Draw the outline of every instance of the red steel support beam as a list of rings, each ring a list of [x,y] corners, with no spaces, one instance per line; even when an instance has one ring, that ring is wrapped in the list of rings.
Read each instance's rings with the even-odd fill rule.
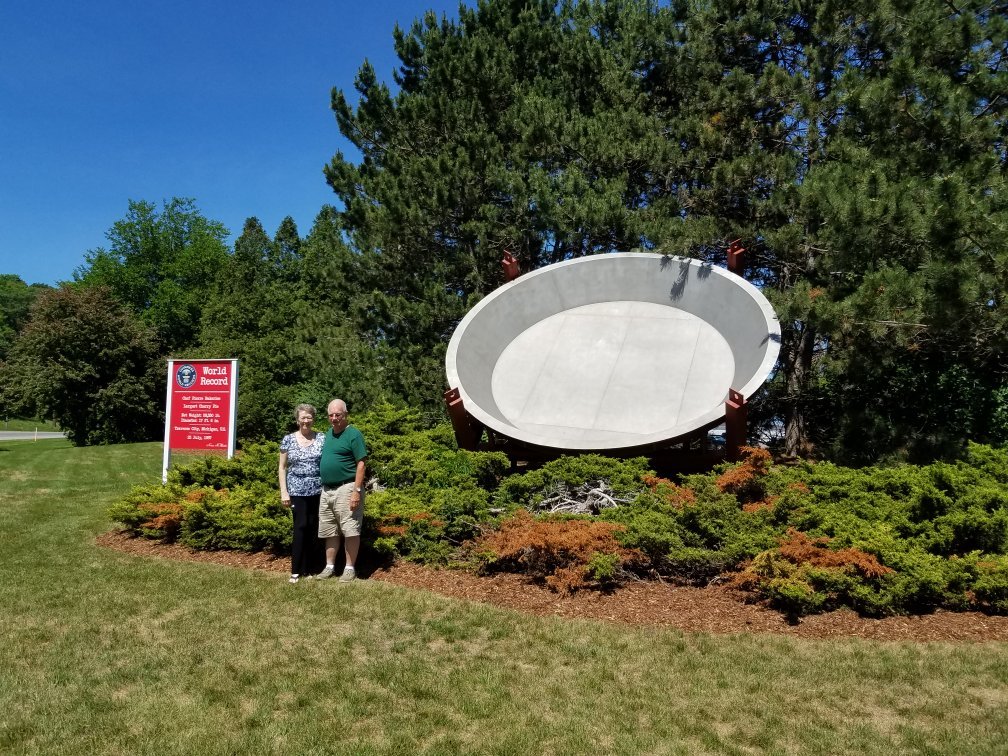
[[[728,255],[727,261],[729,270],[734,273],[741,276],[744,266],[744,257],[745,249],[741,244],[739,238],[730,243],[727,251]]]
[[[747,438],[747,404],[743,395],[733,389],[729,389],[728,398],[725,405],[726,439],[726,456],[731,460],[736,460],[740,458],[740,448],[746,444]]]
[[[504,277],[506,282],[510,281],[516,278],[520,275],[520,268],[517,260],[512,253],[506,250],[505,249],[502,261],[502,266]]]
[[[452,424],[455,437],[459,448],[474,451],[478,450],[479,442],[482,435],[482,424],[471,417],[464,407],[464,403],[457,388],[453,388],[444,392],[444,398]]]

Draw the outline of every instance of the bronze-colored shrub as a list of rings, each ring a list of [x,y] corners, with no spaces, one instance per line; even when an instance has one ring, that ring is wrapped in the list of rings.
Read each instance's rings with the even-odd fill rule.
[[[678,509],[696,502],[696,493],[687,486],[679,486],[667,478],[651,475],[645,475],[641,480],[647,488],[664,499],[665,502]]]
[[[764,499],[766,494],[763,482],[771,463],[770,453],[765,449],[754,447],[745,446],[740,448],[741,462],[720,474],[715,482],[720,491],[734,495],[742,503],[756,502]]]
[[[484,554],[484,569],[488,571],[501,571],[527,574],[556,591],[571,592],[606,582],[591,565],[598,562],[598,555],[614,556],[621,566],[642,560],[640,554],[619,544],[616,534],[624,530],[623,526],[607,522],[577,519],[536,519],[527,510],[517,510],[513,516],[501,522],[498,529],[476,540],[476,552]],[[608,580],[615,581],[618,570]]]
[[[777,550],[781,557],[796,565],[808,564],[814,567],[832,569],[852,570],[869,579],[875,579],[894,571],[879,562],[876,556],[855,548],[849,548],[834,550],[828,547],[830,539],[826,537],[812,538],[807,534],[790,527]]]
[[[184,505],[180,503],[153,502],[140,505],[137,510],[147,517],[139,526],[146,536],[159,539],[167,543],[174,543],[177,539],[184,515]]]
[[[743,504],[742,508],[745,513],[754,513],[765,510],[772,509],[780,499],[780,497],[775,495],[770,495],[763,499]]]
[[[856,548],[830,549],[828,537],[814,537],[790,527],[778,547],[759,553],[726,582],[730,587],[752,592],[767,600],[774,606],[795,615],[801,615],[842,605],[851,605],[859,610],[875,614],[890,613],[896,609],[892,605],[892,597],[878,590],[880,578],[895,571],[880,563],[876,556]]]

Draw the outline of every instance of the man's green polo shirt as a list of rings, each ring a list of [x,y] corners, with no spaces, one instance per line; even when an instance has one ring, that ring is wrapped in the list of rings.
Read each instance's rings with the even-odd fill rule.
[[[341,485],[355,480],[357,463],[368,455],[363,436],[359,430],[352,426],[348,426],[336,436],[331,428],[326,432],[320,462],[320,475],[323,486]]]

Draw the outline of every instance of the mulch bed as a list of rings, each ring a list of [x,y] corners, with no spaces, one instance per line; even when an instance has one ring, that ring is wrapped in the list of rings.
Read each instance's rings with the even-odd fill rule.
[[[857,637],[881,641],[946,642],[1008,642],[1008,617],[972,612],[936,611],[932,614],[874,619],[862,617],[850,610],[839,610],[791,621],[779,612],[757,604],[745,603],[745,594],[722,587],[692,588],[654,582],[631,583],[610,594],[584,591],[569,595],[555,593],[518,575],[479,576],[464,572],[429,568],[407,562],[372,571],[366,578],[445,595],[462,600],[489,604],[535,615],[598,620],[640,626],[660,626],[684,631],[723,634],[754,633],[781,634],[820,639]],[[162,544],[111,530],[95,539],[101,546],[140,556],[204,562],[287,574],[290,560],[262,553],[216,552],[196,551],[180,545]]]

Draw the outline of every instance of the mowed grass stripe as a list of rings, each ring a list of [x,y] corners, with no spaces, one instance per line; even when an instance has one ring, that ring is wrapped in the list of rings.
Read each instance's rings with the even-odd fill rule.
[[[0,750],[21,753],[881,753],[1003,753],[1008,737],[1008,648],[1004,645],[887,644],[856,640],[830,642],[761,636],[715,637],[522,615],[369,581],[288,585],[283,576],[209,565],[133,557],[98,548],[93,536],[109,527],[104,508],[131,485],[160,477],[160,444],[75,449],[64,441],[0,442]]]

